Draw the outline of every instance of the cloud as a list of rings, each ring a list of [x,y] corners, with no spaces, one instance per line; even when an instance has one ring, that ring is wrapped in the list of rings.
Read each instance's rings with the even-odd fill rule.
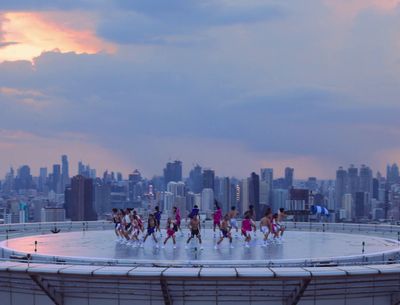
[[[159,172],[169,158],[181,158],[187,167],[195,161],[214,168],[221,174],[244,176],[262,166],[281,168],[287,165],[295,166],[300,177],[315,176],[332,177],[337,166],[352,163],[365,163],[380,169],[386,158],[394,158],[400,146],[393,139],[398,138],[399,88],[399,14],[397,10],[363,9],[350,21],[337,20],[337,12],[322,2],[299,1],[295,3],[254,1],[244,3],[226,0],[221,2],[172,1],[169,5],[156,5],[155,1],[113,2],[107,14],[102,3],[96,6],[96,11],[30,12],[47,26],[54,25],[65,38],[71,39],[79,46],[40,53],[33,59],[0,63],[0,103],[3,110],[0,114],[0,128],[33,133],[49,145],[54,142],[53,154],[57,155],[74,141],[56,142],[67,134],[83,134],[90,147],[107,151],[109,159],[130,171],[137,167],[149,176]],[[74,34],[87,32],[104,44],[100,36],[115,42],[115,52],[85,52],[82,48],[92,46],[92,42]],[[25,149],[36,144],[21,135],[21,140],[27,142]],[[108,167],[104,157],[98,164],[103,168]],[[89,158],[91,149],[85,148]]]
[[[83,18],[85,14],[81,12],[74,12],[51,14],[32,12],[8,12],[3,14],[3,18],[0,22],[2,31],[3,41],[0,45],[0,61],[25,59],[30,60],[44,52],[56,49],[63,52],[90,53],[96,53],[102,51],[106,51],[111,52],[115,51],[115,46],[100,39],[96,36],[93,29],[94,25],[86,22],[86,29],[75,28],[69,24],[74,22],[78,22]],[[69,22],[62,23],[59,21],[68,18]]]
[[[116,1],[120,10],[116,10],[111,14],[105,14],[98,27],[98,34],[103,37],[111,41],[124,44],[130,43],[149,44],[172,44],[174,41],[174,37],[184,37],[188,35],[199,35],[199,32],[214,26],[225,26],[258,22],[264,22],[282,18],[285,14],[284,9],[275,2],[269,1],[262,3],[255,3],[255,1],[249,1],[248,5],[237,5],[233,2],[213,1],[176,0],[168,1],[167,4],[161,1]]]

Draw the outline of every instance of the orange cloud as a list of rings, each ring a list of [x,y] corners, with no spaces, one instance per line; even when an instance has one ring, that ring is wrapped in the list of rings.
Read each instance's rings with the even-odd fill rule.
[[[72,27],[74,19],[78,24],[83,18],[81,12],[53,13],[9,12],[4,14],[2,19],[3,43],[12,43],[0,48],[0,61],[11,60],[31,60],[45,51],[49,51],[57,49],[61,52],[71,52],[92,54],[103,51],[108,52],[115,52],[115,45],[108,43],[97,37],[94,30],[94,25],[87,21],[83,23],[84,28]],[[86,20],[94,20],[94,16],[87,16]],[[68,16],[70,22],[58,22],[58,20],[66,20]]]

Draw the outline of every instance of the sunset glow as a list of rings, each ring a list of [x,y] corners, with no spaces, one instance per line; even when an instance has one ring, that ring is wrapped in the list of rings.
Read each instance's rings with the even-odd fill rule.
[[[2,29],[4,33],[4,43],[9,43],[11,44],[0,49],[0,61],[11,60],[31,60],[45,51],[58,50],[61,52],[70,52],[94,54],[102,51],[109,52],[113,52],[116,48],[111,44],[103,41],[95,36],[94,31],[90,29],[78,30],[69,28],[50,19],[48,14],[24,12],[13,12],[3,14],[3,22]],[[74,13],[66,13],[72,15],[69,17],[74,18]]]

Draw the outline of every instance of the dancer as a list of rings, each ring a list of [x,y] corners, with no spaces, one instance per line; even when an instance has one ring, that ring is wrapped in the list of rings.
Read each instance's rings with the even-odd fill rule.
[[[254,205],[249,205],[249,209],[246,211],[244,215],[246,216],[247,214],[249,215],[251,220],[254,222],[256,221],[256,213],[254,207]],[[257,238],[257,234],[256,229],[253,234],[254,234],[254,238],[256,239]]]
[[[136,216],[136,221],[137,219],[138,225],[139,227],[141,232],[144,232],[144,225],[142,220],[139,214],[138,215],[136,210],[133,210],[133,215]]]
[[[267,209],[264,216],[260,221],[260,229],[264,236],[263,241],[262,247],[265,247],[267,244],[268,238],[271,231],[272,233],[271,226],[271,222],[272,214],[271,209]]]
[[[130,240],[129,235],[131,227],[130,213],[131,209],[127,208],[126,209],[124,212],[124,215],[122,219],[122,229],[121,231],[124,238],[124,241],[122,241],[126,243]]]
[[[232,205],[231,210],[228,214],[230,224],[231,228],[235,228],[236,232],[235,234],[235,238],[238,238],[238,226],[237,219],[238,211],[237,211],[235,206],[233,206]]]
[[[215,207],[215,211],[213,215],[213,226],[214,238],[216,238],[216,227],[218,226],[219,230],[220,228],[220,224],[222,216],[222,209],[220,208],[217,200],[214,201]]]
[[[277,222],[277,226],[278,226],[280,240],[282,240],[284,232],[285,232],[286,228],[286,226],[280,223],[285,220],[286,216],[286,213],[284,208],[280,208],[278,212]]]
[[[246,213],[244,220],[242,222],[242,226],[241,230],[242,234],[245,238],[245,247],[248,248],[251,246],[249,244],[251,240],[251,234],[252,228],[253,228],[255,232],[256,228],[254,221],[251,218],[249,213]]]
[[[119,214],[118,209],[114,208],[112,210],[112,218],[113,220],[115,233],[117,237],[117,241],[120,240],[120,236],[119,232],[121,221],[120,215]]]
[[[228,214],[224,216],[223,220],[220,225],[221,237],[219,241],[217,243],[214,248],[217,249],[220,244],[224,239],[225,238],[229,238],[230,248],[233,248],[232,242],[232,238],[230,230],[231,228],[229,225],[229,218]]]
[[[155,209],[154,215],[156,222],[156,231],[159,232],[160,232],[160,236],[162,236],[160,228],[161,217],[162,211],[160,211],[159,206],[156,206]]]
[[[173,241],[173,248],[176,249],[176,241],[175,234],[177,227],[176,229],[176,225],[175,221],[170,218],[168,218],[167,223],[167,235],[165,239],[163,244],[163,248],[164,248],[167,242],[171,237]]]
[[[191,218],[195,218],[194,217],[199,215],[199,211],[200,211],[197,205],[193,205],[195,206],[192,209],[192,210],[188,216],[188,218],[193,219]]]
[[[277,223],[278,215],[276,212],[272,217],[272,222],[271,226],[273,235],[273,241],[277,243],[279,243],[279,236],[280,230]]]
[[[158,248],[158,241],[155,235],[156,225],[156,220],[153,214],[149,214],[147,231],[145,236],[141,244],[141,247],[143,247],[148,237],[149,236],[151,235],[156,244],[156,248]]]
[[[200,232],[200,228],[201,228],[199,216],[197,215],[190,219],[189,226],[191,236],[188,239],[186,244],[186,248],[187,248],[190,241],[195,237],[197,238],[200,244],[200,249],[203,250],[202,243]]]
[[[173,208],[173,214],[175,219],[174,220],[174,228],[177,233],[179,229],[180,233],[181,231],[181,236],[183,236],[183,232],[181,228],[181,217],[179,207],[178,209],[175,205]]]
[[[131,222],[132,228],[130,238],[133,242],[132,246],[136,246],[136,243],[139,243],[139,236],[141,231],[140,228],[137,215],[133,215],[132,213],[131,218]]]

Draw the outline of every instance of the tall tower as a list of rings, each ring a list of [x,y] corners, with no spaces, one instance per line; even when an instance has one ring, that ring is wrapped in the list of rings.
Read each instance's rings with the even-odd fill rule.
[[[203,184],[202,167],[198,165],[197,165],[190,171],[189,176],[189,187],[192,192],[196,194],[202,193],[201,192],[203,188]]]
[[[77,175],[71,179],[70,204],[68,208],[70,214],[71,220],[76,221],[86,221],[97,220],[97,216],[94,210],[93,189],[93,180],[85,177],[81,175]]]
[[[203,188],[208,188],[213,190],[214,192],[215,174],[214,170],[210,169],[204,169],[203,174]]]
[[[259,198],[260,192],[260,182],[259,177],[256,173],[252,172],[249,178],[249,205],[253,205],[256,212],[256,219],[259,220],[262,212],[260,206],[260,196]]]
[[[346,194],[347,176],[347,171],[342,168],[344,167],[339,167],[339,168],[336,172],[335,196],[335,211],[337,211],[342,208],[342,202],[344,194]]]
[[[348,193],[352,194],[353,198],[353,201],[355,201],[355,195],[356,193],[359,189],[359,184],[358,167],[357,169],[354,165],[350,165],[350,166],[348,169],[347,191],[347,193]]]
[[[370,194],[372,194],[373,184],[373,176],[372,171],[368,166],[362,165],[361,170],[360,168],[359,187],[359,191],[366,192]]]
[[[272,204],[273,198],[273,169],[271,168],[262,168],[260,171],[260,202],[261,202],[268,205],[272,208],[273,202]]]
[[[69,185],[70,181],[69,172],[69,164],[67,155],[62,155],[61,160],[62,161],[61,168],[61,188],[62,193],[64,191],[66,186]]]
[[[286,189],[290,189],[293,185],[294,171],[294,169],[289,167],[286,167],[285,170],[285,187]]]
[[[182,162],[177,160],[176,161],[167,163],[165,168],[164,169],[164,179],[165,187],[169,182],[173,181],[174,182],[182,181]]]

